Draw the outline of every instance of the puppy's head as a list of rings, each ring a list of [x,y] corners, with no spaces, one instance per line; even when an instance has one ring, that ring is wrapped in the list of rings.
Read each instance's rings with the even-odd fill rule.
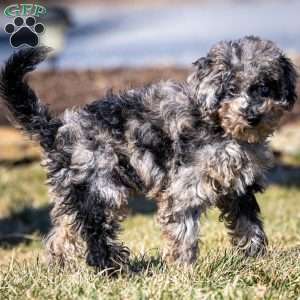
[[[283,112],[292,108],[296,99],[296,93],[295,89],[297,74],[294,67],[288,58],[270,41],[262,40],[256,37],[246,37],[239,40],[219,43],[210,50],[207,56],[195,62],[196,70],[187,80],[194,92],[197,103],[209,118],[217,122],[224,130],[226,134],[236,139],[252,143],[257,143],[262,141],[272,133],[276,127]]]

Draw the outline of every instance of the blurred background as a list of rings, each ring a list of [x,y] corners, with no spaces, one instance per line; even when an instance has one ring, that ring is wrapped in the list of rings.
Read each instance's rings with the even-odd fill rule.
[[[61,0],[57,1],[38,1],[48,9],[48,14],[37,20],[45,25],[45,33],[40,36],[41,43],[54,48],[51,58],[28,78],[42,100],[50,105],[53,112],[60,113],[67,107],[79,106],[103,96],[111,88],[116,91],[139,86],[162,79],[184,80],[191,69],[191,63],[205,54],[212,45],[223,39],[234,39],[247,35],[257,35],[275,41],[287,54],[298,68],[300,64],[300,0],[265,1],[251,0],[214,1],[204,0],[195,1],[171,0],[105,0],[93,1],[79,0],[73,1]],[[49,229],[49,197],[44,184],[45,174],[39,165],[41,155],[39,147],[25,138],[8,124],[5,110],[1,107],[0,112],[0,245],[11,247],[25,241],[34,239],[35,234],[45,234]],[[288,191],[293,186],[293,195],[300,200],[300,103],[284,118],[280,128],[271,141],[276,159],[276,166],[271,170],[269,178],[272,185],[277,185]],[[13,51],[9,43],[9,36],[4,31],[5,25],[14,19],[0,16],[0,66]],[[155,208],[150,202],[133,200],[132,205],[132,213],[151,214]],[[1,9],[18,1],[1,1]]]

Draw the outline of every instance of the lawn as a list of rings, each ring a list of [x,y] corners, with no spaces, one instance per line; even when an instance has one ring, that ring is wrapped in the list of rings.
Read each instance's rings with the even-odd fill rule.
[[[124,229],[121,239],[132,249],[131,264],[134,272],[120,275],[113,279],[96,273],[79,260],[77,265],[65,270],[60,270],[48,267],[43,258],[43,248],[41,240],[50,228],[49,209],[47,190],[44,184],[45,174],[37,162],[29,163],[25,161],[19,165],[7,164],[0,165],[0,299],[300,299],[300,186],[271,185],[265,194],[258,196],[270,244],[268,254],[262,258],[245,258],[232,251],[223,224],[218,221],[218,212],[214,209],[201,219],[201,246],[200,257],[192,270],[166,266],[160,257],[162,244],[159,227],[155,220],[154,213],[155,208],[151,203],[136,199],[131,205],[131,214],[124,224]]]

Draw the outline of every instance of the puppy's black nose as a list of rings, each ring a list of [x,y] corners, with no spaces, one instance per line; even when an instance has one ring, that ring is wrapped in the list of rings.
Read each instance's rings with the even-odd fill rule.
[[[248,118],[247,116],[247,121],[250,126],[255,126],[259,124],[261,120],[261,116],[249,116]]]

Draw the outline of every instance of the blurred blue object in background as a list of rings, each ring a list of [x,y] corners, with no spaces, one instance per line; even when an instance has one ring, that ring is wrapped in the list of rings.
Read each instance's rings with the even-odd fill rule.
[[[50,64],[54,70],[58,64],[59,57],[64,50],[66,43],[66,36],[69,29],[73,25],[70,13],[68,7],[58,6],[50,6],[48,9],[47,14],[38,21],[42,22],[46,28],[46,32],[40,36],[40,43],[47,46],[52,48],[53,50],[50,55],[49,60]]]

